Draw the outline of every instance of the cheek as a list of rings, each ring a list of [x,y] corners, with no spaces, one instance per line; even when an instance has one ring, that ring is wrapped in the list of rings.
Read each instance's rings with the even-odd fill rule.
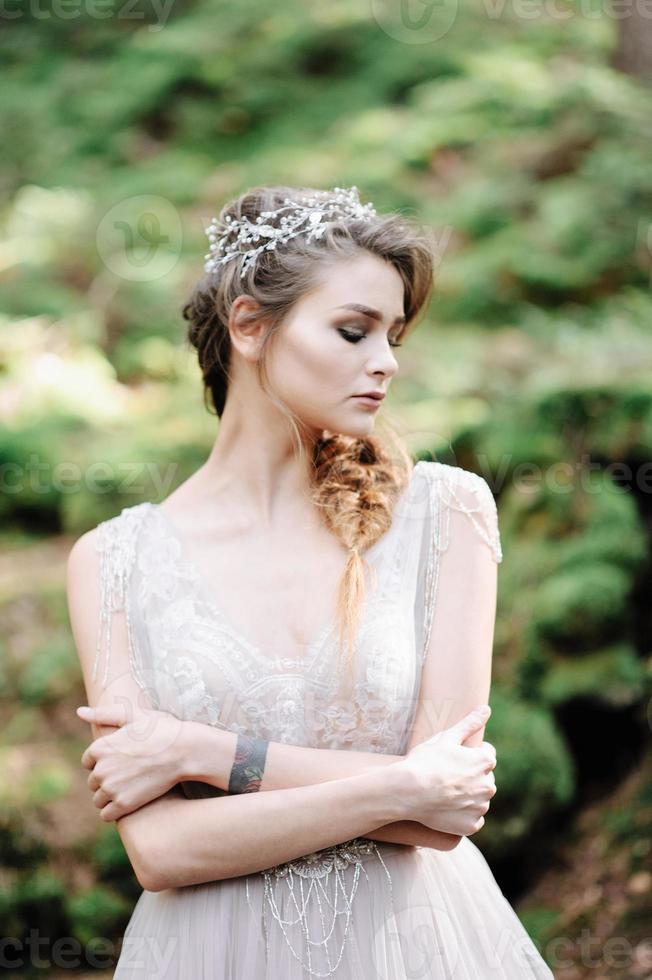
[[[287,338],[288,342],[279,349],[275,361],[274,376],[282,389],[296,394],[311,401],[323,402],[323,396],[338,390],[340,386],[350,387],[350,377],[353,357],[347,358],[342,350],[342,345],[327,334],[317,339],[307,340],[303,337]]]

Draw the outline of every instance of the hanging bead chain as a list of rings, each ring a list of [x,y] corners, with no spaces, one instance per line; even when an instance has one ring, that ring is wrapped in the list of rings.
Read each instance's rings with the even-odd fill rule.
[[[445,501],[447,512],[452,508],[469,516],[480,536],[487,544],[491,550],[495,561],[499,564],[503,558],[498,528],[497,511],[495,500],[487,483],[477,474],[454,467],[450,467],[453,473],[444,474],[443,482],[447,495]],[[479,500],[478,506],[468,507],[459,496],[457,489],[460,485],[465,485],[476,492]],[[446,521],[446,538],[441,542],[440,550],[444,550],[448,547],[449,539],[448,535],[450,520]],[[480,521],[474,516],[479,513],[483,517]]]
[[[127,585],[135,557],[136,541],[142,518],[148,505],[145,503],[123,510],[119,516],[99,524],[97,529],[96,550],[100,555],[100,606],[98,634],[92,676],[95,682],[103,646],[105,654],[105,662],[102,684],[103,688],[107,684],[111,644],[111,630],[112,614],[125,606]]]
[[[373,854],[380,860],[389,883],[390,901],[394,915],[394,907],[391,875],[375,842],[365,838],[356,838],[351,841],[318,851],[299,859],[288,862],[260,872],[264,879],[264,894],[263,929],[268,962],[270,957],[267,921],[267,907],[281,928],[287,945],[296,960],[313,976],[322,978],[333,976],[342,959],[350,930],[353,899],[357,891],[361,870],[369,881],[368,875],[362,864],[363,855]],[[298,917],[291,919],[283,919],[277,905],[273,881],[277,884],[284,879]],[[307,908],[313,891],[317,900],[322,929],[322,940],[312,940],[309,935]],[[346,913],[346,921],[342,942],[336,962],[332,963],[328,942],[333,934],[337,918]],[[307,962],[296,952],[285,926],[300,926],[307,950]],[[311,946],[323,946],[328,961],[328,972],[319,972],[313,968]],[[326,878],[335,871],[335,889],[334,904],[330,899],[321,879]],[[356,864],[350,894],[346,893],[344,877],[342,873],[351,864]],[[333,913],[331,926],[327,932],[322,897]],[[299,906],[295,892],[295,874],[299,882],[301,901]],[[245,883],[247,903],[254,913],[249,894],[249,877]],[[338,893],[341,889],[345,908],[338,908]],[[304,879],[311,879],[306,896],[304,890]]]
[[[435,529],[434,540],[428,552],[425,576],[425,593],[427,597],[423,643],[421,657],[422,661],[427,649],[432,626],[440,573],[440,553],[446,551],[450,543],[450,520],[451,510],[465,513],[471,520],[481,537],[490,547],[495,561],[500,563],[503,558],[499,534],[496,503],[488,485],[479,475],[445,464],[438,464],[435,471],[429,470],[430,474],[428,499],[431,524]],[[476,507],[468,507],[460,497],[457,489],[462,483],[476,490],[480,501]],[[476,516],[479,512],[483,516],[480,522]]]

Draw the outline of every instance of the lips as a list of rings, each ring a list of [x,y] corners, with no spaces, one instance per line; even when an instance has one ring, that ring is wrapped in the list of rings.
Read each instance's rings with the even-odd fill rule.
[[[371,398],[380,401],[384,400],[385,394],[381,392],[370,392],[366,393],[362,393],[353,397],[358,397]]]
[[[353,396],[360,404],[360,405],[376,411],[380,408],[382,399],[377,397],[362,395]]]

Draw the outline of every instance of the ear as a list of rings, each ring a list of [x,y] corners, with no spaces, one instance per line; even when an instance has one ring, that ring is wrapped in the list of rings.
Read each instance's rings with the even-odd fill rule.
[[[253,361],[258,360],[259,352],[262,342],[265,328],[267,324],[266,318],[262,316],[251,316],[260,310],[260,305],[254,298],[247,294],[241,294],[234,300],[230,310],[228,326],[232,345],[246,360]]]

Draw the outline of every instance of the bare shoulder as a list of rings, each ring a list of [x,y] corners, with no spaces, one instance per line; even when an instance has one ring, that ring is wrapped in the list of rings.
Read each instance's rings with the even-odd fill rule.
[[[66,588],[69,618],[78,653],[86,681],[90,678],[90,669],[96,640],[100,601],[100,556],[97,550],[99,531],[95,528],[84,533],[75,541],[68,555],[67,565]]]
[[[97,545],[99,538],[99,528],[95,527],[81,535],[74,543],[68,555],[67,562],[67,571],[68,581],[82,579],[99,566],[99,555],[97,549]]]

